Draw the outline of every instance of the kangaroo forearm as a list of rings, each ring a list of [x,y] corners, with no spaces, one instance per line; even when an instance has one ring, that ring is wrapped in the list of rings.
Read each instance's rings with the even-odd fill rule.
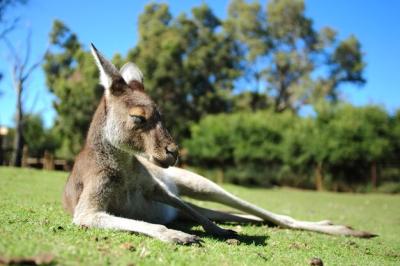
[[[153,224],[141,221],[124,218],[111,215],[104,212],[93,212],[95,213],[79,214],[74,216],[73,222],[78,225],[82,225],[90,227],[119,230],[135,232],[143,234],[150,236],[155,237],[162,231],[166,229],[166,227],[162,225],[157,224]]]

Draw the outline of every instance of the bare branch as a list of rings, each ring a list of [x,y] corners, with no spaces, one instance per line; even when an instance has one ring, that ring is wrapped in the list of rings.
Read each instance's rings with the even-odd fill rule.
[[[18,73],[19,73],[17,64],[15,61],[14,64],[12,66],[11,72],[12,76],[13,88],[14,88],[16,92],[17,91],[18,85],[18,79],[19,81]]]
[[[21,76],[21,81],[24,82],[26,81],[35,69],[39,67],[43,61],[43,58],[41,58],[41,59],[32,65],[31,66],[25,74],[23,74],[22,78]]]
[[[18,68],[21,64],[21,61],[19,56],[14,46],[8,39],[9,38],[4,37],[5,44],[6,44],[9,50],[11,55],[14,62],[13,61],[14,68],[17,64],[18,66]]]
[[[15,18],[12,23],[1,32],[0,33],[0,39],[1,39],[5,38],[7,34],[14,30],[17,26],[18,23],[20,19],[19,18]]]
[[[21,81],[24,82],[25,82],[28,77],[32,74],[32,72],[40,66],[44,60],[48,52],[49,48],[47,48],[44,54],[33,64],[31,66],[23,76],[22,75]]]
[[[45,58],[49,50],[49,44],[42,56],[25,71],[29,63],[31,52],[31,38],[32,32],[29,30],[26,41],[26,51],[25,56],[23,62],[21,62],[21,59],[17,52],[16,48],[14,46],[7,38],[3,38],[13,58],[13,68],[12,72],[14,77],[18,79],[22,84],[27,80],[34,70],[35,70],[41,65]]]
[[[32,32],[30,28],[28,31],[28,33],[26,39],[26,49],[25,58],[21,66],[21,72],[23,73],[29,61],[31,52],[31,38]]]

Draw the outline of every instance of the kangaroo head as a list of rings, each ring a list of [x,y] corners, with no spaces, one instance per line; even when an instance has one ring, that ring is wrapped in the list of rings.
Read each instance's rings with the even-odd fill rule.
[[[105,100],[106,104],[105,121],[102,134],[108,142],[116,148],[132,154],[139,154],[143,155],[159,166],[163,167],[167,167],[175,164],[178,154],[178,148],[168,131],[163,125],[161,115],[156,105],[148,95],[144,92],[143,76],[138,67],[132,63],[126,63],[119,72],[114,65],[106,59],[92,44],[91,50],[100,72],[100,81],[105,89]]]

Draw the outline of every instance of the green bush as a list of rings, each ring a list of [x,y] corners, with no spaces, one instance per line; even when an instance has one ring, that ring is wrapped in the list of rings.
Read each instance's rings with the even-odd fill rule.
[[[400,183],[398,182],[387,182],[378,187],[377,191],[380,192],[385,193],[389,193],[393,194],[398,193],[396,194],[400,193]]]
[[[191,129],[192,137],[184,142],[184,146],[189,150],[189,162],[205,168],[221,168],[224,172],[224,179],[231,182],[239,184],[261,184],[267,186],[279,183],[279,179],[284,176],[284,170],[280,167],[283,163],[283,155],[282,151],[285,129],[296,124],[299,118],[289,112],[278,114],[271,111],[262,111],[253,113],[248,112],[207,116],[198,123],[193,125]]]
[[[330,107],[318,112],[315,117],[301,117],[288,112],[278,113],[271,111],[243,112],[207,116],[191,127],[191,138],[185,141],[184,145],[188,150],[188,160],[189,164],[208,169],[221,169],[225,181],[241,184],[252,184],[268,186],[277,185],[287,185],[308,188],[324,186],[337,191],[359,191],[361,186],[372,182],[374,168],[378,176],[377,184],[382,176],[388,181],[396,179],[400,170],[398,164],[387,164],[388,160],[396,161],[398,157],[395,153],[400,146],[396,146],[397,138],[393,137],[397,131],[391,129],[399,127],[395,119],[390,117],[382,108],[376,106],[356,107],[346,104]]]
[[[50,129],[45,129],[42,118],[36,114],[29,114],[24,117],[24,131],[23,136],[26,144],[28,148],[29,154],[31,156],[39,158],[43,156],[45,151],[54,152],[59,146],[59,142],[58,138],[54,132]]]

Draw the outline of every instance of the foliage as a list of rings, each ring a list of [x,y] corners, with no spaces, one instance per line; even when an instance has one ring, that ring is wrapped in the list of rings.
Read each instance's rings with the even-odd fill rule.
[[[228,17],[225,23],[227,32],[231,34],[242,49],[245,60],[247,78],[252,81],[258,93],[262,86],[273,101],[275,110],[279,112],[288,109],[295,111],[299,110],[304,105],[317,103],[322,99],[336,100],[338,96],[338,89],[340,85],[346,82],[361,84],[365,82],[363,77],[364,63],[360,44],[356,37],[352,36],[341,41],[337,40],[337,34],[333,29],[326,27],[318,31],[314,26],[311,18],[307,17],[304,1],[284,0],[269,1],[265,11],[259,2],[248,3],[243,0],[232,0],[229,8]]]
[[[137,63],[144,73],[145,77],[145,85],[149,93],[159,104],[164,113],[167,126],[173,129],[176,136],[181,137],[188,135],[187,128],[190,121],[196,121],[206,113],[216,113],[228,110],[228,97],[233,86],[233,81],[238,75],[238,56],[235,44],[231,36],[221,30],[221,20],[215,16],[210,8],[204,4],[192,9],[191,15],[182,14],[177,17],[173,18],[166,4],[149,4],[139,19],[139,40],[137,46],[129,52],[128,59]]]
[[[282,176],[283,170],[277,168],[283,163],[284,141],[284,133],[287,128],[297,123],[298,117],[288,112],[279,114],[272,111],[260,111],[254,113],[244,112],[229,114],[210,115],[201,120],[198,124],[194,124],[191,128],[191,138],[186,141],[184,145],[189,151],[189,160],[193,163],[209,167],[221,166],[228,170],[227,172],[228,180],[234,181],[240,183],[246,182],[246,179],[252,181],[249,183],[268,184],[273,183]],[[233,172],[228,169],[234,167]],[[243,170],[247,174],[242,174]],[[277,172],[273,172],[275,168]]]
[[[297,173],[307,175],[312,175],[312,170],[319,171],[322,179],[325,171],[332,182],[343,181],[349,184],[355,183],[356,184],[365,183],[370,176],[371,163],[377,163],[382,164],[390,152],[391,143],[389,137],[390,127],[388,114],[381,108],[376,106],[356,107],[346,104],[342,104],[320,111],[315,119],[308,118],[287,131],[286,139],[290,144],[282,149],[286,151],[285,164],[291,166]]]
[[[341,224],[347,224],[379,234],[378,238],[369,240],[353,238],[329,236],[321,234],[275,228],[262,225],[221,225],[239,231],[240,244],[233,246],[222,240],[206,235],[199,226],[189,226],[185,229],[200,235],[204,241],[202,247],[194,246],[178,246],[163,243],[145,236],[110,230],[81,228],[71,223],[72,218],[63,211],[60,201],[60,195],[67,173],[9,168],[2,167],[0,171],[0,220],[1,224],[0,253],[5,257],[33,256],[47,251],[55,256],[55,264],[70,265],[101,265],[105,264],[122,265],[132,264],[143,265],[275,265],[307,265],[313,257],[321,258],[325,265],[397,265],[400,251],[400,241],[398,234],[400,227],[399,197],[398,195],[388,195],[370,194],[366,195],[318,193],[288,189],[250,189],[230,185],[224,187],[242,198],[248,200],[272,211],[308,220],[319,220],[328,219]],[[204,203],[200,206],[217,208],[216,204]]]
[[[383,193],[389,193],[396,194],[400,194],[400,183],[398,182],[387,182],[379,186],[377,191]]]
[[[53,130],[44,128],[43,121],[39,115],[33,115],[31,114],[24,117],[24,135],[25,143],[28,147],[29,155],[35,157],[39,158],[43,157],[45,151],[54,152],[59,145],[58,141],[58,137],[54,134]]]
[[[209,115],[191,127],[191,137],[183,144],[188,149],[190,161],[197,166],[210,167],[224,167],[227,171],[228,179],[247,181],[258,184],[282,184],[301,185],[310,188],[310,176],[313,176],[318,166],[322,180],[326,176],[331,184],[344,182],[349,184],[351,190],[351,184],[362,184],[367,182],[370,177],[371,163],[383,164],[386,160],[391,151],[390,134],[390,119],[387,113],[379,107],[375,106],[359,107],[343,104],[319,112],[316,117],[299,117],[289,112],[277,113],[272,111],[242,112],[231,114]]]
[[[257,92],[249,91],[245,90],[245,91],[238,93],[234,94],[232,98],[232,112],[244,111],[247,112],[261,110],[266,109],[271,105],[268,98],[266,94]]]
[[[55,21],[50,36],[50,40],[53,45],[53,51],[47,53],[44,66],[47,84],[51,92],[57,97],[53,104],[58,114],[55,124],[54,129],[60,137],[62,144],[56,155],[66,158],[72,159],[82,147],[92,116],[102,94],[103,90],[98,80],[98,71],[90,53],[84,50],[77,37],[69,28],[59,21]]]
[[[349,105],[345,105],[334,113],[332,118],[325,127],[325,130],[328,130],[330,141],[326,145],[329,152],[328,160],[331,164],[336,166],[337,169],[332,169],[336,176],[342,176],[347,172],[347,181],[349,181],[349,175],[353,175],[353,179],[359,179],[366,175],[365,171],[360,171],[364,168],[370,169],[368,166],[371,162],[382,161],[389,152],[390,144],[388,137],[389,131],[389,118],[386,112],[380,108],[374,106],[370,106],[358,108]],[[356,170],[353,172],[350,170]]]

